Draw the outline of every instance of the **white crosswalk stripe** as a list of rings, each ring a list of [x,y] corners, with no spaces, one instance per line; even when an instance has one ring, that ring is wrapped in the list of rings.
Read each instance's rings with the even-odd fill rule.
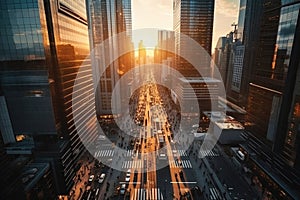
[[[98,150],[100,151],[96,151],[94,155],[96,157],[112,157],[114,155],[114,151],[112,150]]]
[[[126,152],[126,156],[129,157],[133,155],[134,154],[134,150],[129,150]]]
[[[139,188],[140,189],[135,189],[133,194],[131,200],[147,200],[151,199],[156,200],[162,200],[164,199],[162,194],[159,188],[151,188],[147,189]]]
[[[204,150],[200,151],[200,153],[202,157],[206,156],[213,157],[219,156],[220,155],[212,150],[210,151],[206,150],[208,151],[202,151]]]
[[[187,156],[187,152],[186,154],[185,150],[178,150],[179,155],[182,156]]]
[[[171,161],[170,166],[170,168],[192,168],[192,164],[191,164],[190,160],[173,160],[175,161]]]
[[[136,168],[143,168],[143,162],[140,160],[136,160],[132,161],[123,161],[122,166],[123,169]]]
[[[222,198],[220,195],[219,191],[215,188],[209,188],[210,193],[209,191],[210,195],[210,199],[215,200],[221,200]]]

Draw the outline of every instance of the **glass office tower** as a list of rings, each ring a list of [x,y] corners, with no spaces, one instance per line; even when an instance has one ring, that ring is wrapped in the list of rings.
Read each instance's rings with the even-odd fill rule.
[[[76,1],[60,0],[56,1],[46,0],[2,0],[0,4],[1,16],[0,31],[1,35],[0,56],[0,66],[1,86],[5,103],[0,106],[6,106],[12,126],[10,131],[1,131],[3,135],[13,133],[16,138],[25,138],[33,145],[32,154],[37,158],[50,162],[56,188],[58,194],[67,194],[72,186],[76,170],[76,164],[85,150],[77,133],[77,128],[82,128],[95,113],[92,73],[91,65],[87,62],[82,66],[82,62],[89,53],[88,34],[85,0]],[[72,112],[72,102],[73,86],[80,67],[82,68],[79,81],[82,86],[79,92],[83,100],[80,104],[74,105],[83,110],[81,121],[81,127],[75,127]],[[96,134],[96,125],[91,127],[86,135],[86,141],[92,141]],[[9,140],[6,145],[9,146],[14,140]],[[23,142],[19,139],[18,144]]]
[[[256,57],[257,47],[259,44],[260,24],[262,20],[263,6],[264,2],[260,0],[241,0],[240,3],[238,23],[237,33],[236,31],[237,40],[234,44],[233,49],[233,65],[232,70],[228,73],[226,89],[227,97],[231,102],[239,106],[244,109],[246,108],[247,102],[250,78],[251,71]],[[273,5],[266,4],[267,9]],[[264,19],[267,20],[268,18]]]
[[[125,55],[118,55],[121,50],[133,48],[131,40],[132,31],[131,6],[131,0],[88,0],[87,3],[88,20],[89,26],[90,46],[94,62],[93,67],[95,77],[93,78],[100,80],[97,84],[96,95],[96,109],[98,117],[103,119],[112,120],[112,107],[111,109],[112,93],[119,78],[133,67],[133,53],[129,53]],[[115,107],[116,113],[121,113],[121,108],[119,106],[122,100],[120,95],[113,99]],[[118,34],[123,32],[126,33],[126,37],[121,41],[113,37]],[[105,63],[110,61],[109,60],[116,55],[118,59],[115,60],[107,67]],[[105,48],[100,49],[99,45],[105,41],[108,41]],[[123,91],[120,90],[115,92],[118,94]],[[104,69],[105,73],[100,74]]]
[[[256,46],[253,65],[251,66],[246,121],[248,140],[249,146],[257,156],[250,156],[254,167],[259,170],[255,171],[259,176],[263,174],[264,178],[268,177],[268,181],[264,185],[269,188],[274,196],[295,199],[299,199],[300,172],[299,157],[300,153],[299,112],[299,66],[300,61],[299,57],[300,47],[300,17],[299,13],[300,5],[299,1],[289,0],[264,0],[260,24],[257,28],[259,32],[258,37],[259,42]],[[272,169],[268,168],[266,163],[269,163]]]
[[[299,91],[300,87],[299,84],[300,74],[299,65],[300,61],[299,56],[300,49],[299,45],[300,17],[299,12],[300,6],[300,2],[289,0],[283,1],[284,5],[281,9],[278,31],[271,70],[269,70],[268,78],[274,79],[274,82],[278,82],[282,84],[283,92],[280,114],[278,121],[278,127],[275,138],[274,146],[274,150],[281,154],[289,165],[295,168],[300,172],[300,164],[299,160],[300,152],[300,124],[299,105],[300,101],[299,96]]]
[[[209,55],[211,54],[212,34],[213,30],[214,8],[214,0],[173,0],[173,29],[175,32],[175,51],[177,55],[185,56],[187,54],[197,56],[201,56],[201,53],[190,47],[179,34],[184,34],[188,36],[194,40],[202,46]],[[193,66],[183,59],[176,55],[176,67],[184,76],[199,76],[199,73],[197,71],[193,70]],[[203,67],[209,61],[203,60]],[[210,71],[208,74],[202,74],[202,76],[210,75]]]
[[[262,14],[263,19],[260,26],[259,45],[256,52],[255,62],[252,71],[252,75],[249,87],[248,110],[248,119],[253,125],[250,129],[252,132],[271,146],[275,140],[278,122],[280,114],[280,107],[282,104],[282,99],[289,90],[286,86],[291,79],[286,78],[295,65],[291,61],[293,57],[293,53],[297,54],[295,41],[295,37],[297,36],[296,28],[300,4],[299,2],[289,1],[266,1],[263,16]]]

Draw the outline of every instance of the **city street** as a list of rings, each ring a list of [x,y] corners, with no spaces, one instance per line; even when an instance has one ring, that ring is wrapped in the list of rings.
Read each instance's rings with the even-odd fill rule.
[[[94,157],[97,158],[93,167],[91,168],[90,175],[94,175],[94,179],[87,183],[81,199],[87,200],[92,199],[111,199],[120,200],[127,199],[134,200],[153,199],[157,200],[168,199],[196,199],[255,199],[255,195],[251,195],[253,191],[249,189],[248,184],[242,177],[237,179],[236,177],[241,175],[233,167],[230,158],[226,156],[220,147],[216,146],[211,151],[203,152],[200,151],[200,143],[194,141],[190,147],[184,145],[195,138],[188,128],[186,133],[178,130],[179,122],[177,107],[171,99],[166,89],[155,84],[149,83],[153,80],[149,72],[148,83],[139,89],[132,97],[130,108],[131,114],[124,119],[122,125],[123,131],[115,135],[108,131],[107,136],[109,140],[99,137],[95,145]],[[134,122],[139,125],[139,129],[133,130],[129,123],[129,117],[133,118]],[[118,170],[107,167],[105,163],[114,165]],[[100,180],[102,174],[106,174],[103,180]],[[206,155],[202,160],[199,155]]]

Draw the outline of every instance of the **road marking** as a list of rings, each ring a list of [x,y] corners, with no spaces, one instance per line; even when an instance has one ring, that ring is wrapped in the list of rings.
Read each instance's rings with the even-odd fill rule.
[[[129,157],[133,155],[134,151],[132,150],[128,150],[126,154],[127,157]]]
[[[112,157],[114,154],[114,150],[99,150],[95,152],[94,156],[97,157]]]
[[[186,154],[185,150],[178,150],[179,155],[182,156],[187,156],[187,152]]]
[[[121,184],[141,184],[141,182],[121,182],[123,181],[119,182]]]
[[[192,168],[192,164],[191,164],[190,160],[174,160],[176,161],[171,161],[170,164],[170,168]]]
[[[131,161],[123,161],[122,166],[122,168],[129,168],[127,169],[132,168],[143,168],[143,162],[140,160],[135,160]]]
[[[172,184],[179,184],[177,183],[182,184],[196,184],[198,182],[169,182]]]
[[[154,188],[144,189],[138,188],[140,189],[134,189],[133,195],[132,196],[132,200],[144,200],[149,199],[162,200],[164,199],[162,194],[159,188]]]
[[[213,157],[219,156],[219,154],[214,152],[213,150],[209,151],[210,150],[201,150],[199,154],[201,154],[202,157],[206,156]]]

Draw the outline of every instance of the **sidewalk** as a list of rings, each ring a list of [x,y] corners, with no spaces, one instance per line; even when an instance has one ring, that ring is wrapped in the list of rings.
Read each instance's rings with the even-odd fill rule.
[[[191,157],[190,155],[190,160],[194,169],[195,174],[196,172],[197,182],[198,184],[201,188],[203,193],[204,194],[202,195],[207,197],[209,194],[209,189],[210,187],[214,187],[214,182],[217,186],[217,189],[220,191],[221,188],[221,194],[219,195],[223,196],[223,194],[227,200],[231,199],[229,195],[228,195],[219,179],[213,170],[211,169],[209,164],[206,158],[200,159],[196,158],[198,157],[193,155]]]
[[[86,187],[88,180],[90,172],[94,165],[94,162],[92,157],[89,157],[89,159],[87,159],[87,155],[84,155],[83,158],[81,167],[76,174],[75,183],[72,189],[71,190],[70,200],[79,200],[83,194],[86,189]]]
[[[208,197],[210,193],[210,188],[215,188],[219,191],[219,195],[223,198],[227,199],[240,198],[254,199],[257,197],[257,193],[250,185],[246,178],[244,173],[241,173],[241,168],[237,168],[232,162],[232,159],[223,152],[222,148],[217,145],[214,148],[220,156],[208,156],[202,159],[197,158],[197,153],[194,157],[193,153],[190,157],[191,162],[197,176],[197,181],[201,187],[206,196]]]

